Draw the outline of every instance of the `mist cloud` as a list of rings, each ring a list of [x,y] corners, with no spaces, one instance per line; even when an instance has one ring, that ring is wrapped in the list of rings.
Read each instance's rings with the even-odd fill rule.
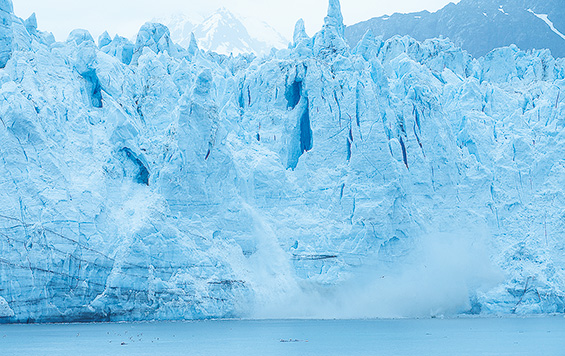
[[[502,280],[502,273],[490,260],[488,241],[484,236],[468,233],[433,233],[417,239],[416,245],[402,261],[394,263],[392,267],[386,264],[375,262],[355,271],[355,276],[343,284],[333,287],[323,287],[306,284],[297,289],[283,301],[279,300],[273,305],[262,305],[253,317],[268,318],[403,318],[445,316],[455,315],[470,310],[472,306],[470,302],[475,293],[493,287]]]

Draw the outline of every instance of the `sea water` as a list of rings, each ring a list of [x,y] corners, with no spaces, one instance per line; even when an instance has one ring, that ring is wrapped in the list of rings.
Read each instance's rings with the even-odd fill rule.
[[[5,325],[0,325],[0,356],[22,355],[31,356],[39,355],[76,356],[101,355],[246,355],[325,355],[450,355],[529,355],[542,356],[565,355],[565,318],[561,316],[523,318],[487,318],[368,320],[235,320],[184,322],[91,324]]]

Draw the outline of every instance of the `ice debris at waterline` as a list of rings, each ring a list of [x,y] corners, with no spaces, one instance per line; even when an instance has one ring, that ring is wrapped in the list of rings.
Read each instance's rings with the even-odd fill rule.
[[[565,195],[565,61],[553,59],[548,51],[521,52],[517,47],[500,48],[477,60],[443,38],[418,42],[408,37],[395,37],[384,42],[370,33],[352,50],[343,39],[343,24],[338,0],[332,0],[323,29],[310,39],[300,21],[290,49],[274,51],[267,57],[228,57],[172,44],[167,27],[150,22],[142,27],[135,44],[124,38],[103,36],[98,47],[88,32],[76,29],[63,43],[13,15],[10,0],[1,0],[0,59],[6,62],[0,73],[0,321],[7,322],[170,319],[229,317],[378,317],[447,315],[462,313],[500,314],[563,313],[565,308]]]

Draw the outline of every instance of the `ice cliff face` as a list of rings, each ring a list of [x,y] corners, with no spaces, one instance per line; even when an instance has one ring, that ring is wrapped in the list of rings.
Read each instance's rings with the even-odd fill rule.
[[[565,62],[551,57],[548,51],[521,52],[515,47],[500,48],[477,60],[446,40],[419,41],[399,36],[383,42],[368,33],[354,50],[345,45],[339,2],[332,0],[323,30],[310,39],[299,21],[291,48],[260,59],[205,54],[192,44],[188,51],[172,43],[167,28],[156,24],[143,25],[135,44],[119,37],[101,36],[98,46],[86,31],[74,31],[63,44],[6,11],[13,24],[3,28],[0,52],[9,54],[0,75],[0,322],[107,320],[180,319],[240,316],[332,316],[341,309],[345,316],[407,316],[452,313],[544,313],[565,311],[564,162]]]
[[[0,2],[0,67],[4,67],[11,55],[12,47],[12,18],[13,6],[11,0],[4,0]]]

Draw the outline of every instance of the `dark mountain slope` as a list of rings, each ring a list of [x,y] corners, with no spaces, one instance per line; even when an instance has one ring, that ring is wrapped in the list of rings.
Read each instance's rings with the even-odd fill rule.
[[[382,35],[384,39],[397,35],[409,35],[419,40],[443,36],[449,38],[457,45],[462,47],[475,56],[482,56],[495,48],[514,44],[523,50],[549,48],[555,57],[565,57],[565,0],[536,0],[532,1],[520,0],[463,0],[456,4],[451,3],[436,12],[432,13],[426,11],[407,14],[395,14],[371,19],[346,28],[346,37],[351,46],[355,45],[370,28],[376,36]]]

